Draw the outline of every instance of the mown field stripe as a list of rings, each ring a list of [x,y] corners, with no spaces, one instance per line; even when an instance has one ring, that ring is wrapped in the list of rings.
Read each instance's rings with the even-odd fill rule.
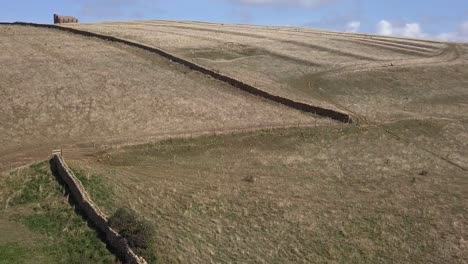
[[[204,74],[247,92],[284,105],[302,111],[333,119],[334,120],[345,123],[354,123],[350,115],[334,110],[311,105],[286,98],[268,93],[236,79],[216,72],[201,66],[197,64],[186,60],[169,53],[161,49],[148,46],[127,40],[111,36],[95,33],[77,29],[48,24],[42,24],[19,22],[15,22],[13,23],[0,23],[6,25],[15,25],[30,26],[44,28],[56,29],[89,37],[94,37],[105,40],[120,43],[138,48],[155,53],[167,59],[188,67],[192,70],[197,71]]]
[[[320,51],[325,52],[332,54],[336,54],[341,56],[348,57],[360,60],[373,61],[378,61],[378,59],[362,54],[358,54],[347,52],[337,49],[319,45],[315,44],[298,41],[293,40],[289,39],[276,38],[263,35],[248,33],[231,31],[225,30],[213,29],[197,27],[182,26],[172,25],[157,25],[143,22],[139,24],[146,25],[155,27],[176,28],[185,29],[187,30],[198,31],[215,33],[241,36],[259,39],[269,40],[284,43],[298,46]]]

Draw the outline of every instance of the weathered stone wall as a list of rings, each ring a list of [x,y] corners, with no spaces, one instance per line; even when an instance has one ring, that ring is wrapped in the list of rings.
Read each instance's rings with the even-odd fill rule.
[[[228,76],[219,73],[199,65],[195,63],[173,55],[163,50],[126,40],[110,36],[86,31],[73,28],[63,27],[55,25],[16,22],[10,24],[17,25],[22,25],[46,28],[51,28],[90,37],[94,37],[105,40],[121,43],[155,53],[172,61],[181,64],[194,70],[218,80],[222,81],[242,90],[250,93],[295,109],[315,114],[333,119],[345,123],[352,123],[351,115],[334,110],[315,106],[274,95]]]
[[[126,263],[135,264],[146,264],[147,262],[141,257],[137,256],[129,246],[125,238],[122,237],[116,230],[112,229],[109,225],[107,216],[94,204],[91,198],[81,183],[69,168],[60,154],[54,154],[51,160],[51,165],[60,178],[62,179],[69,189],[70,193],[77,204],[91,223],[93,223],[98,230],[105,234],[106,241],[110,247],[114,249]]]

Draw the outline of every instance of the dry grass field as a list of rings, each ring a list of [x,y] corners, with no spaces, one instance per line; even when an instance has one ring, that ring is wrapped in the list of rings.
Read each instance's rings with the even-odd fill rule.
[[[269,27],[174,21],[135,21],[69,25],[81,29],[115,36],[152,46],[158,47],[204,66],[234,77],[269,92],[296,100],[348,112],[360,116],[364,116],[369,121],[377,122],[398,120],[402,118],[413,118],[418,119],[432,117],[452,118],[453,112],[468,112],[468,107],[465,103],[468,99],[467,44],[459,44],[332,32],[300,28]]]
[[[342,33],[300,28],[220,24],[183,21],[132,21],[68,25],[74,28],[113,36],[161,49],[279,96],[351,114],[355,123],[343,124],[298,111],[253,95],[141,49],[57,30],[14,25],[0,25],[0,196],[0,232],[8,235],[0,239],[0,256],[11,256],[19,251],[27,263],[31,258],[28,249],[40,251],[39,241],[57,226],[79,226],[72,233],[90,235],[89,230],[65,209],[50,174],[42,162],[18,171],[6,172],[18,165],[46,158],[53,148],[90,145],[113,146],[92,156],[65,155],[65,159],[87,184],[91,194],[109,215],[121,206],[133,208],[157,227],[154,251],[162,263],[468,263],[468,58],[468,44]],[[91,245],[101,245],[91,238],[82,238],[86,258],[96,260],[99,254],[89,249]],[[36,192],[31,203],[9,204],[30,189]],[[55,225],[43,225],[58,212],[64,218]],[[67,247],[71,242],[53,232],[52,237]],[[16,232],[20,238],[32,238],[31,246],[14,239]],[[62,262],[77,261],[76,256],[66,255]],[[44,262],[59,256],[43,253]]]
[[[112,43],[53,30],[19,26],[0,26],[0,121],[0,157],[10,162],[28,160],[28,155],[22,157],[23,153],[37,150],[33,158],[45,158],[51,149],[74,143],[106,142],[117,139],[131,141],[157,135],[187,134],[203,131],[218,131],[305,124],[312,125],[330,122],[259,98],[170,62],[152,53]]]
[[[133,208],[153,222],[157,228],[157,244],[154,250],[163,263],[464,263],[468,262],[467,172],[411,144],[399,141],[379,127],[362,128],[350,127],[339,128],[319,127],[320,128],[277,130],[166,141],[158,143],[130,147],[100,154],[96,159],[72,161],[72,167],[102,178],[107,185],[114,189],[116,204],[112,210],[122,206]],[[424,139],[444,143],[444,131],[430,121],[417,123],[404,121],[390,125],[391,130],[400,132],[407,131],[407,136],[416,139],[425,131]]]

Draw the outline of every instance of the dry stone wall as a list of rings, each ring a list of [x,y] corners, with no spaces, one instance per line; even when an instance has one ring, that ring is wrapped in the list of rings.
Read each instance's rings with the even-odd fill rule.
[[[185,66],[193,70],[209,76],[215,79],[222,81],[242,90],[264,98],[287,106],[298,110],[311,113],[333,119],[340,122],[348,123],[352,123],[352,119],[350,115],[335,110],[319,107],[296,101],[283,97],[274,95],[245,83],[241,81],[206,68],[195,63],[173,55],[161,49],[156,48],[111,36],[90,32],[73,28],[63,27],[55,25],[16,22],[10,24],[18,25],[22,25],[46,28],[51,28],[86,36],[120,43],[139,48],[159,55],[167,59]]]
[[[115,230],[110,227],[107,217],[95,204],[81,183],[69,168],[60,154],[54,154],[51,160],[52,169],[54,170],[67,186],[74,200],[85,215],[94,226],[105,235],[106,241],[110,247],[116,250],[116,251],[125,262],[131,264],[146,264],[147,262],[141,257],[137,256],[129,246],[126,239],[123,237]]]

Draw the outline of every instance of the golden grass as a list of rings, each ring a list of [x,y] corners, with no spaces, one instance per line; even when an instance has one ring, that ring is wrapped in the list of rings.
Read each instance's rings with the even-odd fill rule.
[[[440,97],[467,97],[466,85],[468,85],[466,61],[467,56],[466,45],[428,41],[323,31],[303,28],[274,27],[220,24],[183,21],[132,21],[128,22],[112,22],[74,25],[72,27],[119,37],[163,49],[224,74],[228,75],[271,93],[295,100],[330,109],[348,112],[363,116],[374,122],[385,122],[410,118],[427,118],[426,109],[420,105],[433,105],[434,100]],[[438,102],[436,110],[446,117],[452,118],[453,109],[446,109],[447,104]],[[455,112],[468,112],[465,104],[457,104],[463,110]]]
[[[466,172],[412,145],[399,141],[378,127],[363,129],[343,128],[290,129],[190,139],[171,140],[158,143],[130,147],[103,154],[95,160],[73,161],[72,165],[101,175],[116,191],[116,196],[122,205],[130,206],[155,223],[158,228],[156,252],[163,262],[201,263],[218,262],[263,263],[375,263],[381,262],[402,263],[464,263],[468,257],[466,251],[467,225],[465,219],[468,182]],[[388,129],[401,132],[407,129],[426,129],[431,140],[442,143],[443,129],[430,123],[403,122],[389,125]],[[414,140],[417,134],[406,134]]]
[[[154,54],[133,48],[53,30],[19,26],[0,26],[0,55],[3,65],[0,75],[2,113],[0,117],[0,155],[14,153],[21,147],[30,149],[34,147],[41,149],[39,157],[48,155],[50,150],[64,144],[94,141],[98,143],[119,139],[135,140],[158,134],[187,133],[202,131],[233,130],[254,127],[331,123],[323,118],[315,122],[315,117],[257,97],[168,61]]]

